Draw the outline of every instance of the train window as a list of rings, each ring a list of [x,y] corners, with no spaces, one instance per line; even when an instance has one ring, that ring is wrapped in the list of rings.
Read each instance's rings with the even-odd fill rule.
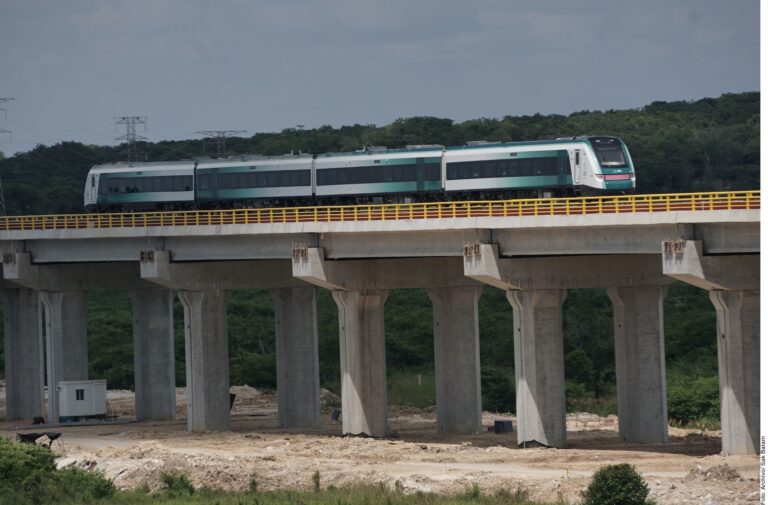
[[[626,165],[626,161],[624,155],[619,139],[611,137],[593,137],[589,139],[601,166],[621,166]]]

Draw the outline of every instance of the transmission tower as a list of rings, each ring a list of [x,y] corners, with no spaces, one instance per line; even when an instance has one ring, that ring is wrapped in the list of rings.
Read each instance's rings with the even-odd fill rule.
[[[197,133],[211,139],[215,140],[217,147],[217,157],[221,158],[226,151],[226,139],[244,133],[244,130],[209,130],[205,131],[197,131]]]
[[[7,129],[1,128],[0,129],[0,134],[8,134],[9,136],[10,141],[12,142],[12,131]],[[0,97],[0,103],[3,103],[14,100],[16,98],[8,97]],[[7,119],[7,111],[4,107],[0,107],[0,112],[4,113],[3,114],[3,119]]]
[[[3,189],[2,185],[2,181],[0,178],[0,215],[6,215],[6,208]],[[11,142],[12,142],[12,131],[4,128],[0,128],[0,136],[7,133]],[[10,102],[15,99],[11,97],[0,97],[0,103]],[[3,119],[7,119],[7,109],[0,107],[0,111],[2,111],[3,115]]]
[[[147,140],[146,137],[136,134],[136,124],[144,125],[145,132],[147,117],[145,116],[117,116],[119,117],[114,117],[115,125],[126,125],[126,134],[114,139],[119,141],[123,140],[127,142],[128,162],[132,162],[135,154],[135,145],[136,140]]]

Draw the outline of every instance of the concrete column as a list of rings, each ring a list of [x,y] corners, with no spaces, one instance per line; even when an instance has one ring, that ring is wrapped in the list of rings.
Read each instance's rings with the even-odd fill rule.
[[[278,402],[278,414],[280,425],[285,428],[300,428],[317,426],[320,422],[320,393],[317,325],[317,296],[315,287],[270,289],[270,294],[274,302],[275,312]]]
[[[566,444],[565,401],[562,307],[566,294],[565,289],[551,290],[507,291],[507,297],[514,310],[514,343],[516,386],[517,428],[518,444],[524,447],[529,444],[563,448]]]
[[[187,419],[188,431],[226,431],[230,430],[228,340],[227,327],[227,292],[217,289],[202,291],[179,291],[179,297],[184,307],[185,331]]]
[[[668,424],[663,312],[663,301],[666,291],[664,286],[609,287],[607,291],[613,304],[614,322],[615,358],[619,420],[619,436],[622,441],[641,443],[664,443],[668,441]]]
[[[722,451],[725,455],[748,454],[758,454],[760,423],[760,301],[759,290],[752,291],[710,291],[710,298],[716,308],[719,376],[721,409]]]
[[[364,434],[374,437],[384,437],[387,433],[387,391],[383,309],[388,294],[387,290],[357,290],[353,291],[333,291],[333,297],[339,309],[340,358],[341,372],[343,434],[359,435]]]
[[[437,423],[439,431],[451,433],[471,433],[480,431],[482,427],[478,314],[477,304],[482,291],[482,287],[429,288],[428,293],[433,306],[433,317],[435,360]]]
[[[6,420],[29,419],[44,416],[44,358],[43,345],[38,325],[39,311],[39,294],[32,289],[20,288],[0,291],[2,297],[4,320],[4,344],[6,391]]]
[[[173,420],[176,416],[173,316],[173,292],[167,289],[152,289],[130,290],[129,294],[132,304],[133,324],[134,360],[135,408],[137,421],[151,421]]]
[[[44,308],[44,316],[41,321],[42,333],[46,336],[48,400],[48,422],[59,422],[59,407],[57,385],[60,381],[79,380],[88,380],[88,374],[86,299],[86,293],[82,291],[42,291],[39,296]]]

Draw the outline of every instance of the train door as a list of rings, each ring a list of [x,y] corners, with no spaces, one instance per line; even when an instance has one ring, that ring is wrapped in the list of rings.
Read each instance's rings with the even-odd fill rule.
[[[424,192],[424,181],[425,177],[424,170],[424,158],[417,158],[416,169],[416,178],[417,192]]]
[[[572,154],[571,164],[573,168],[572,172],[573,176],[573,184],[577,185],[581,184],[581,177],[582,165],[584,162],[582,153],[580,149],[575,149]]]
[[[86,185],[86,197],[85,199],[86,205],[92,204],[94,205],[97,203],[99,178],[96,174],[91,174],[88,178]]]

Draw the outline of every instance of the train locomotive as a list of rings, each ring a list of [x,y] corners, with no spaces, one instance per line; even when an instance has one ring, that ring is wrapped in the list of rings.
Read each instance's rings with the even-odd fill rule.
[[[402,149],[370,148],[348,153],[306,154],[275,156],[247,156],[154,163],[119,163],[91,167],[86,180],[83,202],[87,211],[125,211],[349,204],[364,203],[403,203],[425,201],[499,199],[529,197],[542,197],[630,192],[635,189],[635,170],[628,150],[621,138],[608,136],[581,136],[542,141],[493,143],[475,142],[458,147],[431,145],[408,146]]]

